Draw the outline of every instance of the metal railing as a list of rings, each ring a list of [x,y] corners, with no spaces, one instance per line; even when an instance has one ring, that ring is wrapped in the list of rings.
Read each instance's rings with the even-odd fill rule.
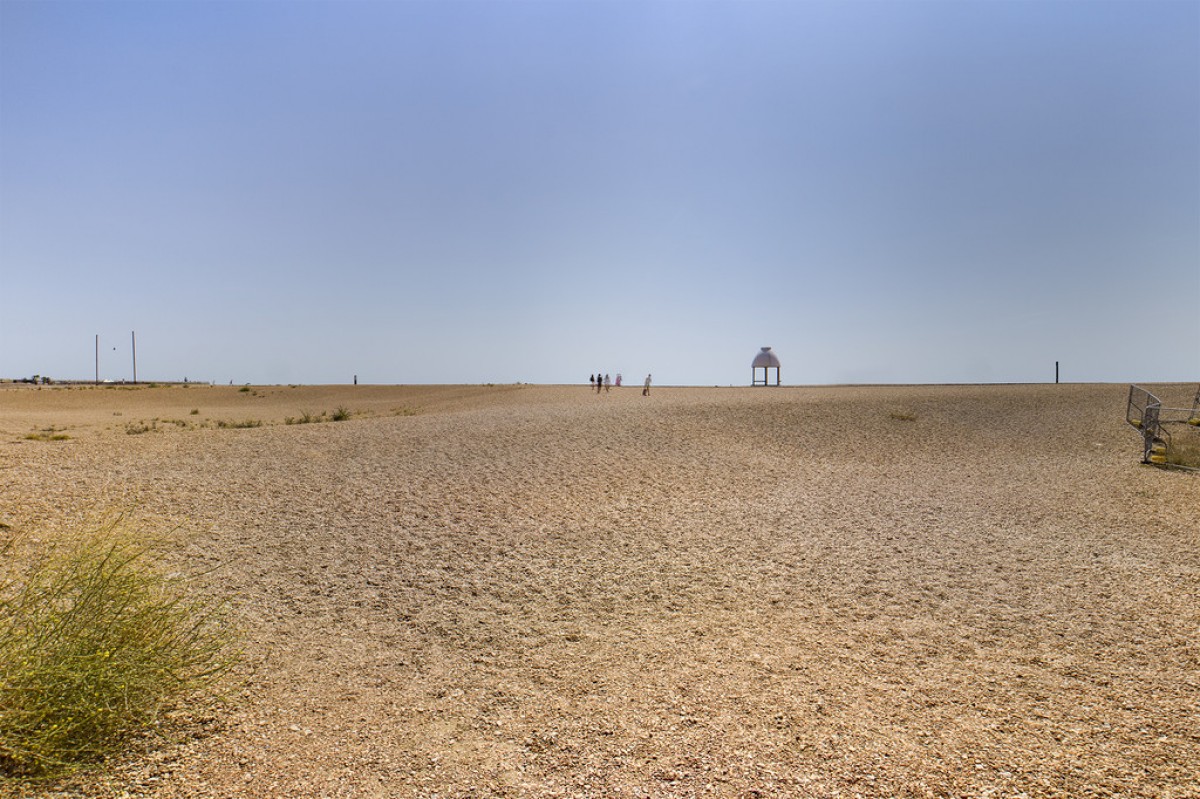
[[[1154,394],[1139,386],[1131,384],[1128,397],[1126,418],[1127,422],[1139,430],[1143,439],[1143,463],[1149,463],[1155,442],[1162,441],[1165,445],[1168,441],[1161,436],[1166,433],[1161,428],[1161,402]]]
[[[1131,384],[1128,397],[1126,417],[1127,422],[1139,430],[1143,440],[1143,462],[1150,463],[1156,445],[1160,445],[1165,450],[1172,449],[1172,435],[1165,425],[1194,424],[1193,420],[1200,419],[1200,387],[1198,387],[1191,409],[1164,407],[1159,399],[1154,394],[1139,386]]]

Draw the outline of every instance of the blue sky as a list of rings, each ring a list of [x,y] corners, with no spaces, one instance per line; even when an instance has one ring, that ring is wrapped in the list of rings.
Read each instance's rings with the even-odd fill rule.
[[[597,369],[666,384],[746,384],[759,346],[774,346],[787,384],[858,382],[1017,382],[1052,380],[1057,360],[1065,381],[1200,381],[1200,2],[1181,2],[399,2],[30,2],[0,1],[0,376],[92,377],[94,336],[101,336],[101,378],[130,378],[130,331],[137,331],[139,378],[274,383],[580,382]]]

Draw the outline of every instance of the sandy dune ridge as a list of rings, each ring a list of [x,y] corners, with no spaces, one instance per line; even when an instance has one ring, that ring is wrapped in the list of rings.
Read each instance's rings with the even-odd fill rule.
[[[886,387],[656,388],[648,399],[631,386],[598,396],[585,386],[309,387],[0,387],[0,532],[51,535],[102,508],[119,508],[151,525],[182,525],[180,560],[238,599],[256,675],[230,708],[185,710],[172,740],[101,775],[47,786],[8,786],[20,795],[119,797],[799,796],[1200,797],[1200,476],[1142,466],[1137,436],[1124,422],[1125,385],[1019,385]],[[288,426],[283,420],[340,408],[354,412],[348,421]],[[62,441],[23,438],[51,428],[70,437]],[[1167,402],[1196,388],[1156,386]],[[216,426],[261,419],[260,428]]]

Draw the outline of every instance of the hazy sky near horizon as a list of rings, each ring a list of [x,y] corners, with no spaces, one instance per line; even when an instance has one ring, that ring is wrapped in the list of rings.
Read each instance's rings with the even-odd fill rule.
[[[0,377],[92,378],[95,334],[101,336],[100,378],[131,378],[130,331],[137,331],[139,379],[302,383],[579,382],[596,370],[669,384],[746,384],[759,346],[775,347],[785,383],[1051,381],[1059,360],[1064,381],[1200,381],[1200,2],[1176,2],[382,2],[32,2],[4,0],[0,4]]]

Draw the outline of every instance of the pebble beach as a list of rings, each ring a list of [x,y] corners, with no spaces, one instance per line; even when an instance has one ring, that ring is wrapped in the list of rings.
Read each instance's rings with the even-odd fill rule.
[[[1142,465],[1138,434],[1124,422],[1126,384],[654,388],[646,397],[638,383],[598,394],[584,386],[0,386],[0,536],[51,536],[108,512],[175,534],[177,562],[205,589],[233,598],[244,634],[245,670],[224,701],[180,707],[164,722],[166,733],[127,760],[50,784],[0,784],[11,796],[182,799],[457,797],[1200,797],[1200,475]],[[1193,384],[1157,386],[1159,397],[1190,402]]]

